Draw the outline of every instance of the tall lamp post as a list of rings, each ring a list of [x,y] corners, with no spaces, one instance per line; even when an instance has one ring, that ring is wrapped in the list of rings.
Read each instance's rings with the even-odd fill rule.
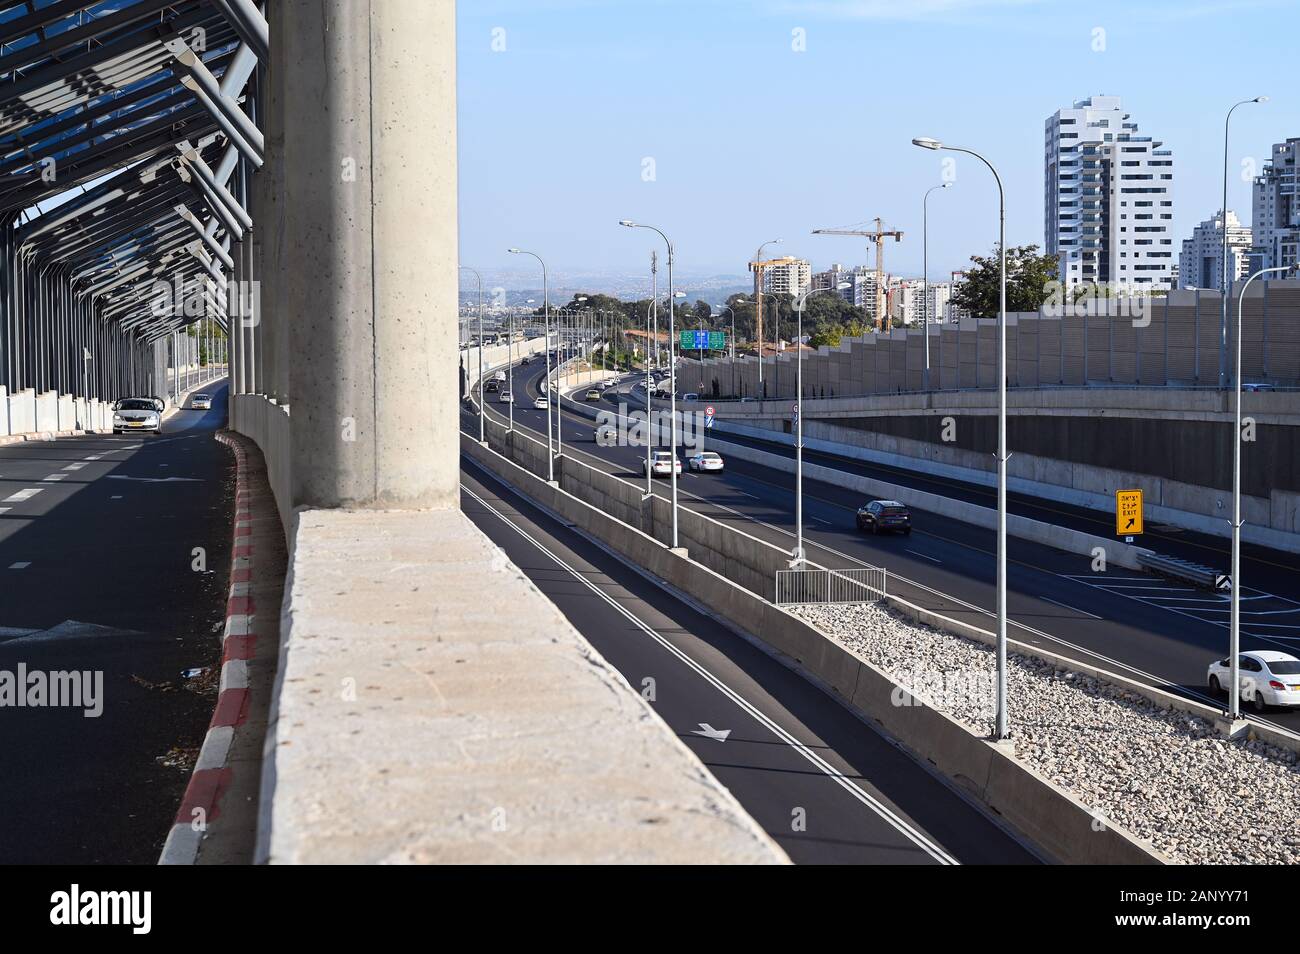
[[[1228,230],[1227,221],[1229,142],[1229,125],[1232,114],[1239,106],[1254,103],[1263,103],[1268,100],[1268,96],[1260,96],[1238,102],[1229,109],[1225,117],[1224,133],[1223,193],[1221,214],[1223,235],[1222,252],[1221,289],[1221,341],[1219,367],[1219,389],[1226,387],[1228,320],[1228,299],[1231,288],[1228,260]]]
[[[1234,405],[1235,427],[1233,443],[1233,499],[1231,555],[1230,656],[1229,719],[1234,721],[1240,718],[1240,687],[1239,664],[1240,640],[1239,618],[1240,608],[1240,539],[1242,522],[1241,515],[1241,453],[1242,337],[1242,316],[1243,302],[1250,284],[1263,275],[1300,270],[1300,263],[1263,269],[1249,276],[1238,295],[1235,366],[1235,396]]]
[[[762,349],[763,343],[761,331],[762,302],[763,292],[761,267],[757,267],[756,296],[756,326],[758,363],[758,385],[761,396],[763,380]],[[763,249],[769,244],[779,244],[784,241],[781,237],[762,243],[758,248],[755,254],[755,263],[762,262]],[[778,314],[778,339],[779,337],[779,312]]]
[[[1006,579],[1007,572],[1006,515],[1007,464],[1006,413],[1006,259],[1005,236],[1005,195],[1002,181],[996,169],[987,159],[975,151],[942,143],[928,136],[912,139],[913,145],[932,150],[944,150],[968,154],[981,161],[993,175],[999,191],[999,260],[1000,266],[998,336],[998,406],[997,467],[998,471],[996,581],[997,628],[996,639],[996,739],[1009,738],[1009,715],[1007,705],[1007,606]]]
[[[730,331],[731,335],[730,344],[731,386],[731,397],[734,398],[736,394],[735,355],[735,321],[734,310],[731,305],[720,305],[712,306],[719,309],[725,308],[729,313],[730,317]]]
[[[668,341],[670,377],[670,448],[672,456],[672,466],[670,466],[671,496],[671,545],[674,550],[679,548],[678,520],[677,441],[676,396],[676,366],[674,352],[675,319],[673,275],[674,250],[671,242],[663,231],[652,225],[639,224],[627,219],[619,221],[621,226],[632,228],[648,228],[659,234],[666,244],[669,293],[669,337]]]
[[[517,248],[511,248],[507,251],[512,254],[525,254],[534,257],[541,265],[543,274],[544,336],[544,348],[546,355],[546,385],[549,389],[550,371],[550,323],[547,268],[545,262],[537,253]],[[554,446],[551,426],[551,407],[548,399],[547,416],[548,463],[548,482],[554,482]],[[511,390],[511,410],[512,414],[515,397],[512,385]]]
[[[817,291],[806,291],[796,297],[794,304],[797,317],[796,342],[796,410],[795,433],[796,459],[796,544],[793,554],[792,569],[805,563],[803,541],[802,471],[803,443],[802,439],[803,417],[802,405],[803,399],[802,376],[803,355],[802,328],[802,317],[807,299],[813,295],[825,293],[834,293],[851,287],[849,282],[840,282],[832,289],[821,289]]]
[[[485,443],[484,403],[485,397],[483,389],[484,384],[483,347],[484,338],[483,333],[483,311],[481,274],[475,269],[468,266],[460,266],[461,269],[470,271],[475,275],[477,283],[478,339],[478,368],[479,390],[479,416],[480,432],[479,439],[480,443]]]
[[[923,273],[922,277],[923,293],[923,311],[924,355],[923,389],[928,392],[930,388],[930,369],[931,365],[930,356],[929,323],[930,304],[928,294],[928,196],[935,191],[948,188],[952,183],[945,182],[927,190],[923,198]]]

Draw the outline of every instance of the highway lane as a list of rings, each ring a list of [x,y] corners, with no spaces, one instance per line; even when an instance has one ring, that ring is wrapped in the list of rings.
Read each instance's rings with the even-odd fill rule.
[[[555,604],[606,659],[643,695],[653,688],[653,708],[797,863],[1034,863],[1035,856],[952,789],[808,681],[718,621],[674,597],[592,541],[560,523],[469,460],[462,457],[462,509]],[[702,724],[730,733],[723,742],[700,735]]]
[[[1152,577],[1120,569],[1093,574],[1089,559],[1013,538],[1011,545],[1008,591],[1014,638],[1221,706],[1204,688],[1205,665],[1226,653],[1225,603],[1213,594],[1185,593]],[[994,603],[994,533],[918,510],[911,537],[872,537],[855,531],[852,512],[862,501],[855,492],[805,479],[805,540],[811,560],[829,566],[884,565],[891,571],[890,590],[920,605],[988,629]],[[748,531],[786,549],[793,545],[793,476],[755,464],[732,460],[723,475],[684,474],[679,481],[682,504],[724,521],[740,521]],[[570,412],[565,401],[566,452],[640,484],[644,448],[595,446],[589,418]],[[1281,629],[1261,629],[1258,637],[1247,628],[1243,648],[1300,649]],[[516,424],[545,434],[545,412],[531,410],[531,401],[516,408]],[[1272,709],[1260,718],[1300,732],[1300,713]],[[539,374],[527,373],[524,391],[533,396]],[[667,496],[667,480],[654,483],[659,495]]]
[[[4,783],[0,787],[0,863],[154,863],[188,779],[188,771],[158,762],[173,748],[200,744],[215,698],[186,690],[181,670],[216,664],[226,596],[233,497],[233,461],[212,435],[225,421],[226,385],[214,385],[212,411],[180,410],[165,422],[163,435],[94,435],[0,446],[0,671],[102,671],[103,714],[93,719],[72,708],[0,708],[0,752],[4,752]]]

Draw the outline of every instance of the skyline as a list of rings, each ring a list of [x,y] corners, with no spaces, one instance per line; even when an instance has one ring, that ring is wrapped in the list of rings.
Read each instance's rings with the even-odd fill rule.
[[[1175,153],[1174,236],[1179,241],[1220,207],[1223,113],[1238,99],[1267,94],[1269,103],[1238,110],[1233,118],[1228,207],[1250,220],[1250,184],[1240,176],[1243,159],[1261,167],[1273,143],[1300,134],[1300,100],[1286,85],[1284,32],[1266,28],[1294,14],[1297,3],[1266,0],[1242,4],[1150,4],[1131,9],[1107,2],[1083,11],[1047,2],[813,3],[660,2],[653,17],[640,8],[572,0],[539,3],[493,2],[459,5],[459,151],[464,158],[460,181],[460,259],[485,271],[511,273],[505,246],[530,247],[542,254],[558,279],[570,272],[636,274],[653,243],[619,232],[619,217],[655,222],[673,238],[680,274],[740,275],[758,243],[781,236],[780,253],[808,259],[815,269],[874,262],[864,241],[810,235],[814,228],[852,226],[878,216],[905,235],[886,249],[886,270],[907,276],[921,273],[921,194],[942,180],[944,153],[922,153],[909,140],[927,135],[984,152],[999,169],[1007,188],[1008,244],[1043,246],[1043,121],[1058,109],[1091,95],[1117,95],[1139,126]],[[955,156],[957,180],[930,208],[930,278],[939,281],[996,242],[996,190],[988,172],[967,156]],[[1236,48],[1252,72],[1227,80],[1205,65]],[[646,73],[663,43],[690,69]],[[977,47],[1005,48],[1009,42],[1025,54],[1019,59],[980,56]],[[872,113],[873,77],[887,105]],[[684,12],[697,28],[670,30]],[[924,49],[930,68],[918,71],[915,59]],[[995,124],[1000,114],[1008,124],[1001,142]],[[548,143],[541,151],[517,145],[530,140]],[[863,60],[864,43],[878,61]]]

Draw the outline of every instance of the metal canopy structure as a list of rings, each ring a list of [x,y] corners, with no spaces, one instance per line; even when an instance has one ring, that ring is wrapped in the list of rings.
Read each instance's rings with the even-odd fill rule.
[[[230,250],[253,224],[247,209],[251,173],[263,164],[264,139],[258,124],[257,84],[268,50],[265,12],[250,0],[31,0],[0,2],[0,382],[11,395],[27,387],[107,400],[128,393],[159,393],[169,385],[157,377],[176,365],[179,331],[199,320],[228,331],[228,283],[235,267]]]

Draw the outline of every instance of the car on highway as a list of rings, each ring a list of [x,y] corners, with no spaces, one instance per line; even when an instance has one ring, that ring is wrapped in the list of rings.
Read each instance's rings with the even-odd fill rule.
[[[155,398],[127,398],[119,401],[114,405],[112,425],[115,434],[131,431],[151,431],[157,434],[161,434],[161,411]]]
[[[641,459],[641,472],[645,474],[648,466],[653,476],[670,476],[675,469],[676,474],[681,474],[682,470],[681,461],[670,450],[652,451],[651,460]]]
[[[1263,712],[1270,706],[1300,706],[1300,659],[1287,653],[1273,650],[1258,650],[1240,653],[1238,659],[1241,684],[1241,699],[1252,702],[1256,711]],[[1210,662],[1207,671],[1207,686],[1213,694],[1225,693],[1231,684],[1230,657]]]
[[[1242,390],[1248,392],[1266,392],[1276,390],[1272,384],[1261,382],[1242,382]]]
[[[699,399],[699,394],[694,392],[689,392],[681,396],[684,402],[697,402]]]
[[[597,388],[593,387],[586,392],[585,397],[586,401],[599,401],[602,396],[602,392]]]
[[[895,500],[873,500],[857,510],[855,519],[858,530],[868,530],[874,534],[885,532],[899,532],[909,536],[912,529],[910,510],[903,504]]]
[[[500,389],[501,382],[494,379],[489,379],[485,384],[485,392],[492,393],[498,392]]]
[[[534,398],[533,407],[536,409],[549,409],[550,405],[549,400],[545,395]]]
[[[618,430],[613,424],[605,423],[596,428],[594,435],[595,442],[598,446],[605,447],[612,447],[617,445],[618,441]]]
[[[717,452],[701,451],[689,458],[688,463],[690,470],[697,472],[721,472],[724,468],[724,461]]]
[[[512,392],[508,390],[502,390],[498,398],[498,402],[501,403],[514,404]]]
[[[524,355],[520,360],[521,365],[526,365],[530,363],[530,358],[528,355]]]
[[[191,402],[191,409],[201,409],[206,410],[211,408],[211,396],[204,393],[201,393],[192,395]]]

